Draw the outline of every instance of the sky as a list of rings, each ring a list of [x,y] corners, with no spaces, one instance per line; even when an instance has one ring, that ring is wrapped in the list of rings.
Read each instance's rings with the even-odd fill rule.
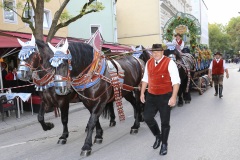
[[[220,23],[224,25],[228,23],[229,20],[233,17],[235,17],[240,16],[240,0],[204,0],[205,4],[207,5],[208,11],[208,19],[209,23]]]

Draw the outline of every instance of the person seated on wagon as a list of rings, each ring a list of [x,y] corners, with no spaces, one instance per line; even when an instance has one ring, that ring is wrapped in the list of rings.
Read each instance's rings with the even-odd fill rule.
[[[173,39],[172,43],[176,45],[176,46],[180,48],[181,51],[184,47],[184,41],[182,39],[182,35],[180,33],[176,33],[178,34],[175,34],[175,39]]]

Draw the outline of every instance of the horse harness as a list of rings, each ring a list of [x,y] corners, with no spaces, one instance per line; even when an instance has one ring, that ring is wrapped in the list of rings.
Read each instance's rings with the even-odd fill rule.
[[[40,65],[41,57],[39,51],[37,47],[38,46],[24,46],[20,52],[18,56],[18,57],[21,61],[19,65],[19,69],[21,69],[21,68],[26,71],[32,70],[33,72],[32,79],[33,77],[33,82],[35,85],[36,91],[40,90],[41,91],[50,87],[54,86],[54,78],[55,70],[53,70],[50,72],[48,71],[49,69],[50,68],[46,69],[41,65],[41,67],[42,69],[47,72],[42,78],[39,78],[38,72],[41,70],[36,71],[37,68],[35,68],[34,69],[33,64],[38,57],[38,62]],[[28,57],[29,58],[32,53],[36,53],[33,57],[30,64],[25,61]],[[28,68],[30,69],[27,69]]]
[[[94,101],[98,99],[111,88],[113,88],[114,94],[115,95],[111,98],[110,98],[108,102],[113,100],[114,98],[116,104],[120,120],[125,120],[125,117],[122,104],[122,90],[129,91],[133,91],[135,88],[126,84],[124,84],[124,71],[119,63],[115,60],[109,57],[106,57],[98,52],[95,51],[93,60],[79,75],[74,78],[70,78],[70,68],[68,71],[67,77],[65,77],[61,76],[61,80],[70,81],[71,81],[71,85],[74,90],[82,97],[89,100]],[[98,96],[99,97],[91,98],[87,97],[81,94],[80,92],[97,84],[100,80],[103,80],[109,83],[110,83],[109,87]],[[110,76],[110,78],[104,76],[104,73],[107,68],[107,70]],[[141,62],[136,58],[141,66]],[[144,68],[142,67],[142,77]],[[71,62],[68,60],[69,66]]]
[[[180,61],[178,60],[174,62],[176,63],[178,68],[183,68],[188,77],[188,79],[187,86],[185,91],[188,92],[189,92],[189,88],[191,77],[191,72],[194,72],[194,70],[191,70],[190,67],[189,62],[185,61],[187,60],[183,58],[182,57]],[[184,54],[182,54],[182,56],[187,58],[190,59],[191,59],[190,55]],[[194,61],[193,64],[195,64]]]

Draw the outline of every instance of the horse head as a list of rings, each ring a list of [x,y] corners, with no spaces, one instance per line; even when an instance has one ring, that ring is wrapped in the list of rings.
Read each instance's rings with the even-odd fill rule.
[[[49,61],[54,68],[55,66],[56,73],[54,77],[55,92],[59,95],[67,95],[70,91],[71,86],[70,79],[70,70],[72,70],[71,61],[72,57],[70,52],[68,50],[68,43],[67,38],[65,42],[62,47],[57,47],[57,48],[48,43],[48,45],[52,51],[53,51],[54,55]]]
[[[181,60],[181,55],[179,50],[176,45],[170,42],[169,42],[167,43],[166,44],[167,48],[168,49],[164,50],[164,55],[168,57],[174,61]]]
[[[142,59],[145,63],[150,59],[151,55],[152,54],[141,45],[137,45],[139,46],[134,47],[136,48],[132,47],[133,52],[134,51],[133,55],[134,57]]]
[[[41,60],[39,53],[38,46],[37,48],[35,38],[32,34],[32,37],[30,41],[24,42],[19,39],[17,39],[20,44],[22,47],[18,55],[19,60],[20,58],[20,63],[18,68],[17,75],[18,78],[25,81],[29,80],[32,76],[32,72],[37,69],[40,63],[40,58]]]

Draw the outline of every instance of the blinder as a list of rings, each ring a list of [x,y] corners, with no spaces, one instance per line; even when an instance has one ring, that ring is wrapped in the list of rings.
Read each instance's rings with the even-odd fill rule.
[[[64,53],[60,51],[56,51],[54,54],[54,55],[49,61],[53,67],[57,68],[59,65],[64,63],[63,59],[64,60],[68,60],[68,73],[67,77],[64,77],[60,75],[55,75],[54,80],[54,84],[56,93],[59,95],[65,95],[69,93],[70,91],[71,86],[70,82],[68,78],[69,78],[70,70],[72,70],[71,61],[72,57],[70,52],[68,50],[67,54]]]

